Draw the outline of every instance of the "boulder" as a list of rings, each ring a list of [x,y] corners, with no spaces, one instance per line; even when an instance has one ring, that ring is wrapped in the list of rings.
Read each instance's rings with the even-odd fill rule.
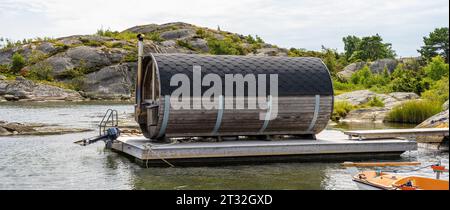
[[[442,110],[448,110],[449,108],[449,100],[447,100],[442,106]]]
[[[384,107],[365,107],[357,109],[351,111],[346,115],[344,119],[341,119],[342,122],[361,122],[365,121],[378,122],[383,122],[385,117],[389,111],[396,106],[406,101],[418,99],[419,97],[416,93],[396,92],[388,94],[378,94],[373,92],[369,90],[361,90],[342,94],[334,97],[336,101],[346,101],[350,103],[355,106],[360,106],[365,104],[375,97],[379,99],[384,102]]]
[[[6,80],[7,79],[6,76],[2,75],[0,75],[0,80]]]
[[[64,54],[59,54],[61,55],[53,56],[35,65],[39,65],[43,63],[45,63],[49,64],[52,68],[53,72],[57,75],[57,74],[67,70],[69,69],[73,69],[75,66],[75,65],[70,57],[65,57]]]
[[[46,54],[53,54],[57,52],[57,48],[52,43],[48,42],[42,42],[44,43],[40,43],[36,48],[36,50],[38,50]]]
[[[385,66],[390,74],[391,73],[393,72],[397,66],[399,62],[395,59],[380,59],[373,62],[368,63],[364,62],[358,62],[350,64],[343,69],[342,71],[337,73],[337,75],[341,78],[346,80],[350,79],[352,74],[357,71],[361,69],[366,65],[369,65],[369,67],[372,73],[383,73]]]
[[[0,136],[6,136],[11,135],[13,134],[6,129],[2,127],[1,128],[1,123],[0,125]]]
[[[411,92],[392,92],[394,93],[389,93],[388,95],[396,99],[401,101],[408,100],[413,100],[418,99],[421,97],[415,93]]]
[[[370,108],[364,108],[350,111],[345,118],[340,121],[344,122],[375,122],[382,123],[384,119],[389,110],[389,109],[385,108],[374,107]]]
[[[0,95],[6,100],[11,101],[24,100],[37,101],[70,100],[81,100],[82,98],[76,91],[64,89],[57,87],[43,84],[39,84],[21,77],[17,77],[15,81],[9,80],[0,80]]]
[[[143,33],[144,34],[153,32],[159,29],[160,27],[159,25],[155,24],[150,24],[146,25],[137,26],[124,30],[127,32],[139,33]]]
[[[168,40],[161,42],[161,45],[164,47],[174,47],[176,46],[176,42],[173,40]]]
[[[258,49],[254,55],[259,56],[287,56],[287,53],[286,53],[279,48],[272,47],[270,48],[264,48]]]
[[[356,91],[345,93],[335,96],[335,100],[339,101],[347,101],[353,105],[355,106],[360,105],[361,105],[368,102],[370,99],[376,95],[377,94],[369,90],[358,90],[360,91]]]
[[[189,42],[189,43],[193,48],[201,50],[203,52],[207,52],[209,51],[208,42],[206,40],[197,38],[198,39],[194,39],[190,41]]]
[[[91,68],[107,66],[112,64],[111,60],[109,59],[107,55],[101,48],[95,47],[84,46],[80,46],[78,47],[72,48],[68,50],[65,54],[67,57],[71,59],[72,63],[74,63],[78,65],[83,65],[87,68]]]
[[[356,62],[358,63],[353,63],[348,65],[341,71],[337,73],[339,77],[347,80],[350,79],[353,73],[363,68],[366,64],[366,62]]]
[[[131,95],[134,89],[134,80],[136,72],[136,63],[126,63],[122,64],[114,65],[105,67],[100,70],[96,72],[91,73],[87,75],[83,87],[86,96],[95,99],[116,99],[131,98]]]
[[[11,63],[11,59],[15,51],[13,50],[15,49],[9,48],[7,49],[0,49],[0,65],[6,65]]]
[[[449,111],[448,109],[446,110],[441,112],[431,117],[420,124],[415,128],[449,128]],[[441,142],[444,140],[444,137],[434,136],[429,136],[425,137],[418,137],[416,138],[418,142],[424,143],[428,143]]]
[[[398,61],[395,59],[380,59],[370,63],[370,68],[373,73],[383,73],[384,69],[387,68],[388,72],[391,73],[394,71],[398,64]]]
[[[180,29],[176,30],[173,30],[164,32],[160,34],[160,37],[166,40],[181,39],[186,39],[194,37],[196,35],[196,31],[192,29]]]

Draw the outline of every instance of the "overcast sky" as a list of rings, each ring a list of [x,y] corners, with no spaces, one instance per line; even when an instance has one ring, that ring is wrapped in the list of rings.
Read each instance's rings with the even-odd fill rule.
[[[342,37],[349,35],[365,36],[379,33],[386,41],[391,43],[399,56],[417,56],[416,50],[422,45],[422,38],[437,27],[449,27],[449,0],[338,0],[228,0],[224,1],[200,0],[128,0],[124,1],[106,0],[0,0],[0,37],[11,38],[15,40],[26,38],[43,37],[56,37],[79,34],[93,34],[101,27],[120,31],[133,26],[152,23],[163,23],[180,21],[216,29],[219,24],[221,29],[246,35],[249,34],[261,36],[266,42],[283,47],[292,47],[319,50],[322,45],[343,51]]]

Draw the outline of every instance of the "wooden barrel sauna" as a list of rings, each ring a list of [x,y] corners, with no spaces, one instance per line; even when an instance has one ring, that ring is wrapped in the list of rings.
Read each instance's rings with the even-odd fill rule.
[[[136,120],[145,136],[152,139],[161,139],[165,137],[205,137],[246,136],[290,135],[315,135],[326,127],[333,109],[333,92],[332,81],[328,69],[319,58],[301,57],[226,56],[181,54],[155,54],[142,57],[142,70],[138,71],[136,93]],[[228,109],[224,108],[228,100],[224,100],[226,78],[226,74],[256,75],[278,75],[278,113],[274,119],[266,118],[260,119],[261,109]],[[185,74],[192,82],[194,66],[200,66],[202,79],[208,74],[217,74],[222,80],[222,95],[214,99],[219,105],[213,109],[173,109],[169,97],[178,86],[170,86],[172,76],[179,74]],[[194,84],[190,82],[190,90],[191,102],[199,100],[198,95],[194,95]],[[242,96],[251,100],[247,92],[240,94],[234,91],[232,96]],[[272,105],[269,99],[266,108],[266,113],[270,113]],[[202,85],[201,90],[202,95],[209,88]],[[271,92],[267,89],[265,97],[271,99]],[[245,83],[246,91],[249,87],[249,83]],[[265,84],[269,87],[269,78]],[[258,87],[264,83],[257,83]]]

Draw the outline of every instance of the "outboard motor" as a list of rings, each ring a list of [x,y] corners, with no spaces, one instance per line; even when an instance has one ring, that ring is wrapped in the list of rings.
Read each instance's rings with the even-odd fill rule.
[[[101,140],[105,142],[105,146],[108,150],[112,147],[113,141],[117,139],[120,136],[121,132],[119,128],[118,127],[118,113],[116,110],[108,109],[106,113],[99,124],[99,134],[98,136],[80,140],[73,143],[83,146],[86,146],[94,143]]]

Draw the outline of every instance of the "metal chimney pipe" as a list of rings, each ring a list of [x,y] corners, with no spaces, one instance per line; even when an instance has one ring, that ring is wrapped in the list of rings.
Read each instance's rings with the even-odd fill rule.
[[[137,35],[138,41],[138,67],[137,71],[136,88],[135,92],[136,96],[136,113],[141,113],[142,95],[141,91],[142,83],[142,65],[144,53],[144,43],[143,45],[144,36],[143,34],[139,34]]]

